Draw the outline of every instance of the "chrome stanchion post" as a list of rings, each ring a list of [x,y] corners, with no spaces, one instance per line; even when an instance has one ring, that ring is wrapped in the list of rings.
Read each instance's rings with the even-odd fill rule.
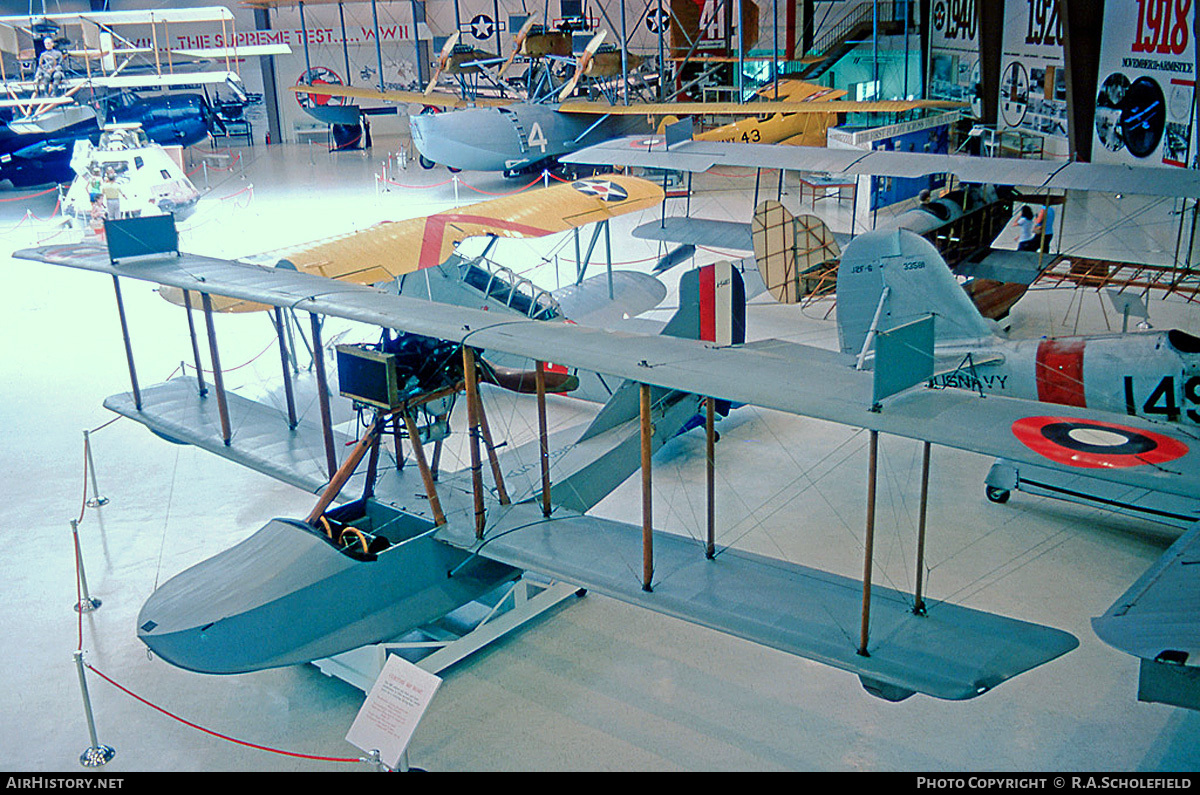
[[[80,613],[89,613],[100,607],[102,603],[100,599],[92,599],[89,594],[77,529],[78,521],[73,519],[70,522],[74,542],[79,576],[82,594],[80,600],[75,606],[75,610]]]
[[[74,654],[84,705],[91,745],[80,755],[80,764],[86,767],[99,767],[112,760],[116,752],[112,747],[100,744],[98,740],[84,670],[82,650],[76,650]]]
[[[93,497],[87,501],[86,505],[93,508],[105,505],[109,502],[108,498],[101,496],[97,485],[96,470],[90,446],[90,433],[87,429],[83,431],[85,448],[86,464],[89,472]]]

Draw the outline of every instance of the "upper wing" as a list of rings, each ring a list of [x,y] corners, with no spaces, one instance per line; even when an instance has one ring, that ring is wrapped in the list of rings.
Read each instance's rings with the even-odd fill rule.
[[[953,173],[963,181],[1051,189],[1067,189],[1162,196],[1200,198],[1200,174],[1194,170],[1168,167],[1142,167],[1026,159],[996,158],[889,151],[872,151],[689,140],[667,148],[660,142],[649,143],[644,137],[613,139],[560,158],[569,163],[602,163],[618,166],[638,166],[703,172],[714,166],[767,167],[801,171],[914,178],[934,174]],[[822,103],[813,108],[822,108],[832,103]]]
[[[665,197],[661,186],[635,177],[610,174],[494,199],[440,213],[377,225],[328,240],[303,245],[285,253],[285,262],[296,269],[329,278],[371,285],[444,262],[459,243],[469,237],[490,235],[513,238],[540,237],[659,205]],[[258,302],[216,300],[215,305],[220,311],[255,311],[263,308]],[[172,302],[182,305],[182,293],[166,289],[162,295]]]
[[[914,388],[889,398],[874,411],[872,373],[847,366],[845,358],[810,346],[778,341],[725,348],[698,341],[593,329],[566,323],[501,319],[485,311],[441,306],[367,287],[280,268],[266,268],[193,255],[144,257],[128,265],[112,264],[105,249],[95,245],[67,245],[17,251],[14,256],[149,281],[180,288],[325,314],[612,375],[655,386],[755,405],[1027,463],[1084,474],[1098,479],[1187,496],[1200,495],[1200,444],[1182,428],[1104,412],[949,390]],[[1098,465],[1092,456],[1064,456],[1063,449],[1031,437],[1030,428],[1098,424],[1114,425],[1158,443],[1162,456],[1125,456]]]
[[[475,106],[503,106],[512,104],[514,100],[488,97],[478,97],[469,102],[455,95],[438,92],[425,93],[417,91],[379,90],[371,88],[326,84],[300,85],[292,86],[288,89],[293,92],[320,96],[375,100],[384,102],[411,103],[444,108],[459,108]]]
[[[664,200],[662,187],[637,177],[610,175],[554,185],[531,192],[502,197],[432,215],[379,225],[290,253],[286,259],[298,269],[323,276],[373,284],[443,262],[452,253],[456,245],[468,237],[487,235],[515,238],[540,237],[655,206]]]

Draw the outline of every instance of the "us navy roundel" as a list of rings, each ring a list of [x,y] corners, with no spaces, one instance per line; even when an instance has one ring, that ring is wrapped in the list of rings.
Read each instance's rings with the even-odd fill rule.
[[[586,179],[574,182],[572,187],[583,193],[596,196],[605,201],[620,201],[626,199],[628,195],[624,188],[608,180]]]

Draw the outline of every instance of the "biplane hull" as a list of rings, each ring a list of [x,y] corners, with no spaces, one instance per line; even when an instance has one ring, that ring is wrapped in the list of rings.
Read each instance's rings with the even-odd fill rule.
[[[347,556],[304,522],[276,518],[241,543],[180,573],[157,589],[144,604],[138,619],[138,637],[154,652],[174,666],[201,673],[234,674],[313,661],[369,644],[389,640],[442,616],[520,575],[517,569],[478,557],[433,539],[431,523],[399,513],[400,527],[390,532],[420,531],[364,561]]]

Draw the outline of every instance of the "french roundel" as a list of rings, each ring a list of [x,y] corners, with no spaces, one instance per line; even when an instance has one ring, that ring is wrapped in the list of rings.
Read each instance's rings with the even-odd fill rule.
[[[1179,441],[1163,435],[1107,422],[1050,416],[1025,417],[1013,423],[1012,430],[1017,439],[1030,449],[1057,463],[1082,468],[1116,468],[1160,464],[1182,457],[1188,453],[1188,446]]]

